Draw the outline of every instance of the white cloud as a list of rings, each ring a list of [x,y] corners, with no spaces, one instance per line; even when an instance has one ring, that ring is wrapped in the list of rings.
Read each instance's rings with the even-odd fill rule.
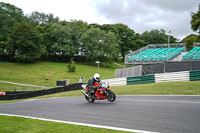
[[[99,24],[107,23],[111,23],[103,16],[97,16],[96,13],[95,9],[92,6],[92,0],[0,0],[3,2],[9,3],[14,5],[17,7],[21,8],[25,14],[29,14],[35,11],[43,12],[47,14],[51,13],[55,15],[53,16],[57,16],[62,20],[68,20],[66,21],[75,20],[81,20],[85,21],[89,23],[101,23]]]
[[[135,31],[135,32],[142,33],[145,31],[155,29],[163,29],[166,31],[172,30],[172,35],[178,38],[182,38],[190,34],[195,33],[191,29],[190,23],[191,17],[191,12],[197,12],[199,2],[196,0],[0,0],[0,1],[12,4],[22,9],[25,14],[29,14],[34,11],[44,12],[45,14],[51,13],[55,15],[53,16],[58,16],[61,20],[65,20],[69,21],[72,20],[82,20],[88,23],[108,24],[109,23],[122,23],[127,25]]]
[[[99,14],[103,15],[113,23],[124,23],[137,32],[142,33],[145,31],[155,29],[163,29],[167,32],[168,30],[172,31],[172,35],[176,37],[177,38],[182,39],[186,36],[195,32],[192,31],[190,25],[191,16],[191,12],[195,12],[197,11],[199,2],[196,0],[142,0],[109,0],[111,1],[105,3],[101,2],[97,3],[96,7]]]

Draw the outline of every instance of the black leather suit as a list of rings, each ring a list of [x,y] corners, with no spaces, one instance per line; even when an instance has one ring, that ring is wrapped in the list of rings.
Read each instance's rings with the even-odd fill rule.
[[[96,90],[96,88],[97,90],[99,86],[94,86],[95,83],[99,83],[100,81],[95,80],[94,77],[92,77],[88,80],[87,87],[91,95],[91,92],[95,92]]]

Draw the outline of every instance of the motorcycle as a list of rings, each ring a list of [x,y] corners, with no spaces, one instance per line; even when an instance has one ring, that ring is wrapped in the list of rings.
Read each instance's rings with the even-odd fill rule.
[[[93,99],[90,95],[89,97],[89,91],[87,87],[87,84],[83,85],[82,84],[82,88],[86,91],[81,91],[82,94],[84,94],[85,98],[89,103],[93,103],[96,100],[103,100],[107,99],[110,102],[114,102],[116,100],[116,96],[114,92],[109,89],[110,85],[109,87],[109,83],[102,82],[94,84],[94,86],[98,86],[98,89],[96,89]]]

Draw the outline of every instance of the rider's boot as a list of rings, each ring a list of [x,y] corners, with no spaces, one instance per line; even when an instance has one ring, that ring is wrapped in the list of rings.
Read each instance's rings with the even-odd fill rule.
[[[89,98],[91,99],[95,99],[95,95],[93,91],[90,91],[89,94]]]

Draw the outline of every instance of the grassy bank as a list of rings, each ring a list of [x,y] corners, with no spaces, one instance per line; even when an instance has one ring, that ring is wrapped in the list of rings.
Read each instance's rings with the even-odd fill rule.
[[[71,84],[72,83],[76,83],[78,82],[80,77],[82,76],[85,82],[95,73],[97,72],[97,67],[93,66],[84,65],[80,64],[76,64],[76,73],[68,72],[67,65],[67,63],[63,63],[45,62],[40,62],[32,64],[14,63],[2,63],[1,61],[0,66],[0,80],[3,81],[7,81],[19,83],[28,84],[51,87],[56,86],[56,81],[60,80],[69,79]],[[104,68],[100,67],[99,72],[102,76],[103,79],[114,78],[114,76],[115,70],[113,65],[112,68]],[[6,84],[0,84],[0,89],[4,88],[8,90],[13,90],[13,86],[3,86]],[[52,77],[49,76],[52,71]]]
[[[32,119],[17,117],[4,116],[0,116],[1,121],[0,122],[0,133],[109,133],[124,133],[121,131],[112,130],[100,128],[96,128],[84,126],[80,126],[76,125],[62,123],[52,122],[45,121]]]

